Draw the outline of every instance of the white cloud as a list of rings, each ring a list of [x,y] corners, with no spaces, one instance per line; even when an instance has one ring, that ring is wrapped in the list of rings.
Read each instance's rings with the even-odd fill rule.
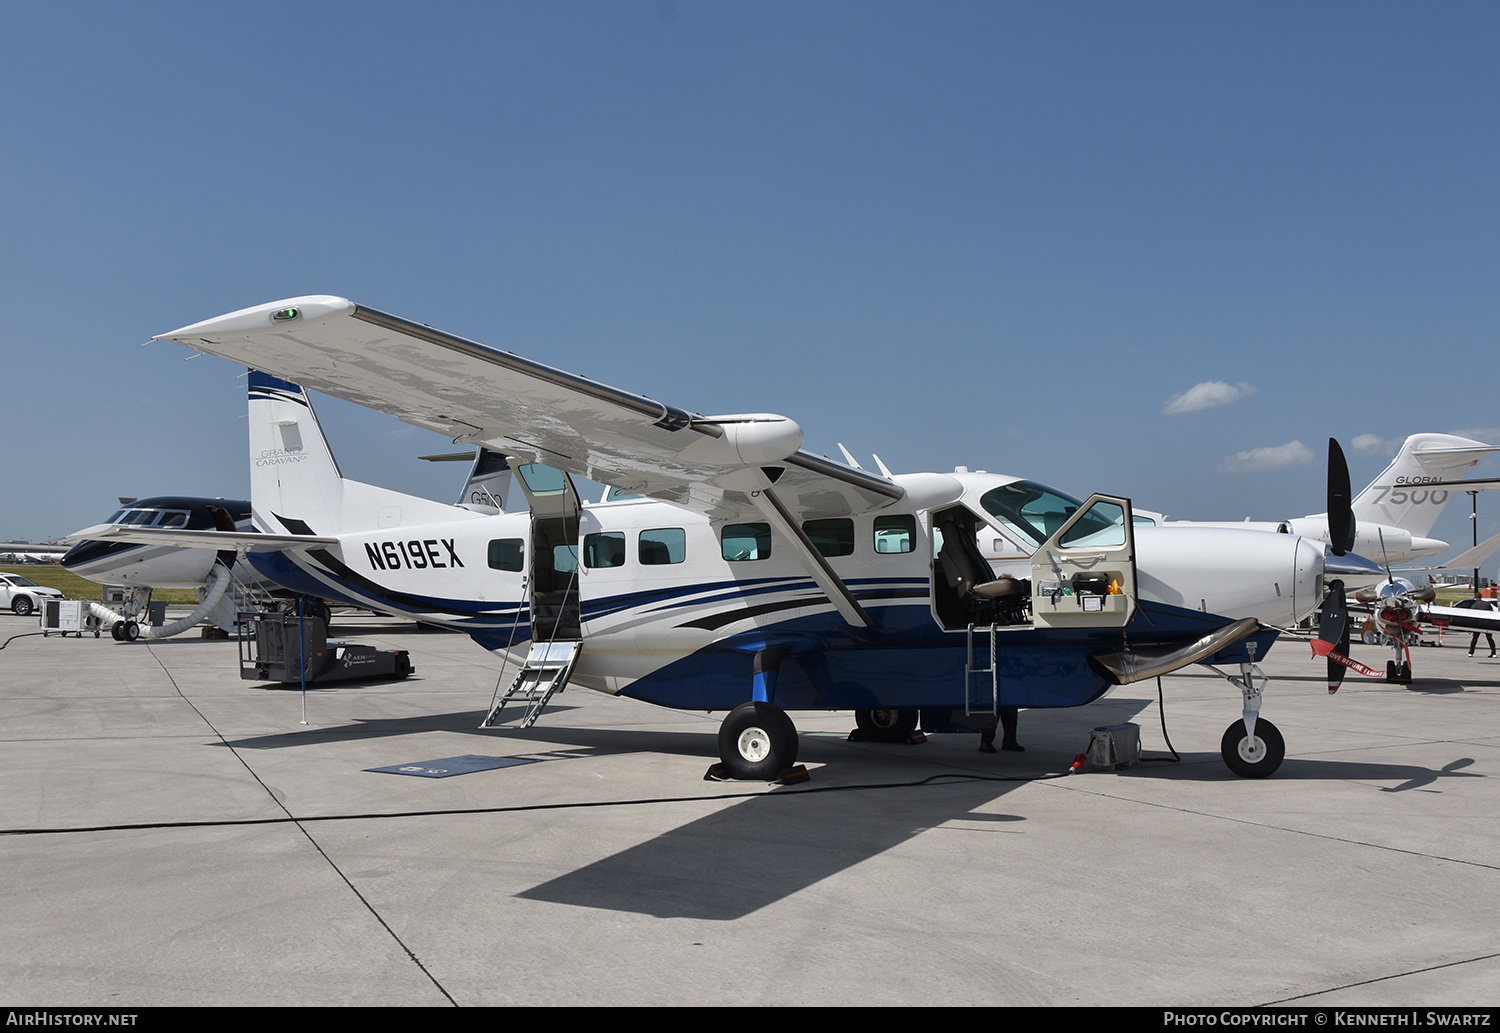
[[[1379,435],[1367,433],[1359,435],[1352,439],[1350,443],[1354,451],[1361,453],[1381,453],[1393,456],[1404,439],[1383,439]]]
[[[1163,412],[1167,414],[1179,414],[1231,403],[1256,392],[1256,387],[1243,382],[1233,385],[1218,381],[1199,383],[1186,391],[1175,395],[1167,402]]]
[[[1220,473],[1231,474],[1270,470],[1315,462],[1316,458],[1311,450],[1300,442],[1295,440],[1285,445],[1262,447],[1238,453],[1222,461],[1219,466]]]
[[[1487,443],[1492,443],[1500,441],[1500,429],[1492,428],[1471,428],[1467,429],[1452,430],[1447,433]]]

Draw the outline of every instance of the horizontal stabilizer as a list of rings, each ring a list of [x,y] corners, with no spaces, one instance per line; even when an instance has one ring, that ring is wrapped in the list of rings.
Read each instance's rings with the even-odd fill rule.
[[[1395,572],[1411,572],[1437,570],[1453,570],[1472,569],[1482,565],[1500,549],[1500,533],[1439,565],[1416,568],[1401,568]]]
[[[219,550],[231,549],[252,552],[268,552],[299,548],[321,547],[338,544],[338,538],[310,535],[265,534],[250,532],[146,528],[115,524],[102,524],[86,528],[67,536],[63,541],[104,541]]]

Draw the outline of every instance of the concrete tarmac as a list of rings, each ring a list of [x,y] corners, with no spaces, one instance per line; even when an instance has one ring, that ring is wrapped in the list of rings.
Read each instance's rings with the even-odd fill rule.
[[[1467,635],[1413,653],[1416,680],[1404,688],[1351,675],[1333,698],[1306,644],[1282,638],[1262,667],[1270,677],[1262,711],[1285,735],[1288,759],[1271,779],[1241,780],[1222,765],[1218,742],[1241,708],[1237,689],[1200,667],[1164,679],[1167,729],[1182,761],[1035,781],[997,781],[1061,772],[1086,748],[1091,727],[1135,720],[1149,757],[1166,755],[1153,683],[1123,688],[1086,709],[1021,713],[1022,754],[979,754],[975,735],[935,735],[915,746],[847,742],[852,714],[794,714],[812,781],[799,787],[704,782],[722,715],[675,712],[572,688],[529,731],[477,729],[495,688],[499,665],[468,638],[391,623],[340,622],[333,636],[411,652],[417,673],[405,681],[332,686],[301,693],[239,680],[234,641],[23,638],[0,650],[0,1001],[15,1006],[675,1004],[1495,1006],[1500,997],[1500,661],[1466,656]],[[442,779],[371,771],[471,755],[529,762]],[[0,642],[36,624],[0,614]],[[1356,645],[1355,658],[1383,668],[1386,651]]]

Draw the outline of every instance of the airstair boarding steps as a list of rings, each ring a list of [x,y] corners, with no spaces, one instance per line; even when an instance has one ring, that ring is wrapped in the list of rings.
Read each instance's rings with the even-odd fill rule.
[[[520,725],[524,729],[532,726],[551,697],[565,688],[581,654],[582,643],[578,641],[533,642],[528,656],[505,693],[497,699],[480,727],[493,727],[498,721],[502,710],[510,701],[528,703],[528,709]]]
[[[998,717],[999,709],[999,696],[997,662],[997,636],[996,625],[992,624],[986,629],[980,628],[981,634],[987,629],[989,637],[989,666],[985,668],[975,667],[974,646],[975,624],[969,624],[967,628],[965,715],[969,716],[978,713],[989,713]],[[987,706],[983,701],[983,683],[981,679],[979,697],[975,699],[975,676],[989,675],[990,700]]]

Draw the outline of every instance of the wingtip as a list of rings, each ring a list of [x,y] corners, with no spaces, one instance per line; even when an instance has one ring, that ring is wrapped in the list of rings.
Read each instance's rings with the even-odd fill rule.
[[[275,301],[221,315],[154,336],[151,340],[170,340],[179,343],[187,343],[184,339],[215,337],[222,335],[254,332],[280,325],[288,326],[329,317],[352,314],[357,306],[347,299],[328,295],[313,295]]]

